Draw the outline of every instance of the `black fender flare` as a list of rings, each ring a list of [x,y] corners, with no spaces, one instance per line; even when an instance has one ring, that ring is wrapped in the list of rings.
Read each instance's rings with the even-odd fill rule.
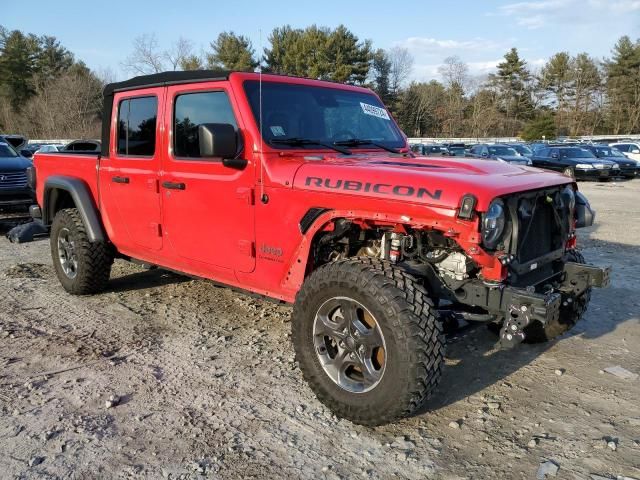
[[[104,242],[106,239],[106,234],[99,215],[97,206],[88,186],[83,180],[76,178],[64,176],[51,176],[45,181],[43,199],[42,217],[44,225],[51,225],[55,213],[53,209],[56,203],[58,191],[64,191],[70,194],[85,226],[90,241],[95,242]]]

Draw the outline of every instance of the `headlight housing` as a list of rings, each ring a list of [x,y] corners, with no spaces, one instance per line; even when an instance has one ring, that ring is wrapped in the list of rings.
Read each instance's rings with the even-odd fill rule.
[[[575,168],[578,169],[585,169],[585,170],[589,169],[593,169],[595,167],[591,164],[577,164]]]
[[[482,232],[482,241],[484,246],[489,249],[495,249],[501,239],[505,229],[506,221],[506,215],[504,203],[501,199],[494,199],[491,203],[486,213],[483,215],[481,228]]]

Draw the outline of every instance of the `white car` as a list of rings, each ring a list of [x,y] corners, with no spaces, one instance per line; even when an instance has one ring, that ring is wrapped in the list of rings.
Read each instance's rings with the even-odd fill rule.
[[[60,145],[56,145],[50,144],[52,145],[45,145],[41,146],[38,150],[39,153],[54,153],[60,151],[60,147],[63,147]]]
[[[640,161],[640,143],[630,142],[626,142],[622,143],[612,143],[608,145],[613,147],[623,152],[625,156],[631,159],[636,161]]]

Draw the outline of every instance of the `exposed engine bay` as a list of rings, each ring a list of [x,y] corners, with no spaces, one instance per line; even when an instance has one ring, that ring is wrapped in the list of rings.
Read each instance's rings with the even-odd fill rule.
[[[480,232],[484,249],[495,254],[508,273],[504,282],[488,281],[482,278],[481,270],[471,257],[451,238],[434,229],[414,229],[409,226],[372,226],[345,219],[334,219],[331,231],[324,231],[317,239],[312,250],[315,266],[342,259],[357,257],[369,257],[387,261],[404,269],[422,282],[443,317],[452,317],[469,321],[494,322],[501,326],[501,341],[509,346],[524,340],[524,329],[533,321],[545,323],[558,317],[562,305],[568,305],[592,285],[607,282],[606,274],[583,266],[578,279],[566,246],[575,237],[574,228],[591,224],[594,215],[584,199],[575,194],[571,186],[522,193],[493,200],[486,213],[480,214]]]

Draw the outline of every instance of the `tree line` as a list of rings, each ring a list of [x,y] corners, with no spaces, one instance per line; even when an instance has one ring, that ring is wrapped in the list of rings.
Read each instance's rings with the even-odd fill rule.
[[[163,50],[155,34],[144,34],[134,40],[131,52],[120,64],[132,76],[169,70],[194,70],[201,69],[272,72],[342,82],[370,87],[379,95],[392,112],[403,130],[409,137],[470,137],[521,136],[526,139],[553,138],[557,136],[640,133],[640,42],[623,35],[613,47],[610,58],[596,59],[586,53],[571,55],[566,52],[555,53],[541,68],[531,68],[514,48],[507,52],[494,73],[484,77],[471,76],[468,66],[458,57],[446,57],[438,70],[438,80],[410,81],[414,60],[405,48],[375,49],[370,40],[361,40],[342,24],[334,29],[313,25],[302,29],[287,26],[276,28],[268,35],[268,47],[257,53],[249,38],[231,31],[220,33],[204,51],[197,52],[191,40],[181,37]],[[89,69],[52,36],[38,36],[0,27],[0,131],[26,134],[33,138],[56,138],[97,137],[99,133],[102,88],[110,75],[99,75]]]

